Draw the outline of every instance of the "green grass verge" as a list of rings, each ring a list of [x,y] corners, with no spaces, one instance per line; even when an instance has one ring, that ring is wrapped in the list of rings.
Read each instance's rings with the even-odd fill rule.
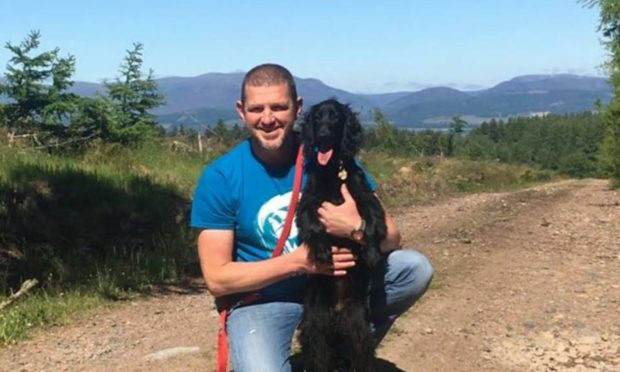
[[[361,161],[364,166],[379,184],[378,193],[385,205],[389,208],[395,208],[424,203],[439,198],[460,193],[483,192],[491,192],[513,190],[549,180],[559,177],[552,172],[533,168],[521,165],[514,165],[490,161],[474,161],[456,158],[429,157],[415,158],[393,157],[381,152],[373,151],[366,151],[360,157]]]
[[[81,314],[90,309],[100,306],[106,302],[99,293],[92,291],[83,291],[73,290],[66,292],[48,294],[46,291],[39,290],[26,298],[20,299],[16,303],[0,312],[0,345],[12,344],[28,336],[31,331],[44,326],[61,324],[70,319],[76,314]]]

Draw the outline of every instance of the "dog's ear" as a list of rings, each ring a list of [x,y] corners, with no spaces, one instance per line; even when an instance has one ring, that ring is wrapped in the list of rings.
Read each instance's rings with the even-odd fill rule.
[[[347,104],[343,106],[344,117],[344,125],[341,146],[341,154],[343,157],[352,158],[357,154],[361,147],[363,139],[362,127],[356,115]]]
[[[314,105],[309,111],[305,113],[301,126],[301,135],[302,141],[304,148],[304,156],[306,159],[310,159],[315,155],[313,154],[314,148],[314,124],[313,120],[315,109]]]

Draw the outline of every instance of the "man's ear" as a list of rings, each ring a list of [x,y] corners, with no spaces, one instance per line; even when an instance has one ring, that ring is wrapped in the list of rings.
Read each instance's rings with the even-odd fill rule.
[[[244,107],[243,103],[239,100],[235,102],[235,109],[237,113],[241,120],[245,123],[245,114]]]
[[[296,102],[297,108],[296,113],[298,117],[301,114],[303,105],[303,98],[301,97],[297,97],[297,101]]]
[[[358,153],[362,143],[363,138],[362,127],[355,113],[351,109],[348,104],[343,107],[344,111],[345,119],[341,144],[341,149],[343,156],[350,157],[354,157]]]

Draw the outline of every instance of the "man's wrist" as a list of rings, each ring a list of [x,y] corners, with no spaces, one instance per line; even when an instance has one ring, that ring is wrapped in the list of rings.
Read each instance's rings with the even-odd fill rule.
[[[365,232],[366,224],[365,220],[362,217],[361,220],[359,224],[351,230],[350,235],[350,239],[358,243],[362,242],[365,236]]]

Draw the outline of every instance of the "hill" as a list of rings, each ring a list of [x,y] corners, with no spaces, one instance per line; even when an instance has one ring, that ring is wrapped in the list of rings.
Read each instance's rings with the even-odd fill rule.
[[[295,77],[298,90],[307,107],[331,96],[352,105],[364,121],[370,121],[372,108],[380,108],[395,125],[420,128],[424,127],[443,126],[454,116],[463,116],[474,125],[485,119],[553,113],[557,114],[594,110],[596,101],[608,102],[612,96],[612,89],[605,78],[564,74],[550,75],[531,75],[519,76],[484,90],[465,91],[444,87],[434,87],[415,92],[399,92],[379,94],[356,94],[327,85],[317,79]],[[243,73],[208,73],[194,77],[169,77],[156,80],[160,89],[166,96],[166,104],[153,112],[166,127],[182,124],[188,126],[205,126],[221,118],[225,120],[235,120],[234,103],[238,98]],[[103,91],[100,84],[76,82],[72,88],[75,93],[91,97],[97,90]]]

